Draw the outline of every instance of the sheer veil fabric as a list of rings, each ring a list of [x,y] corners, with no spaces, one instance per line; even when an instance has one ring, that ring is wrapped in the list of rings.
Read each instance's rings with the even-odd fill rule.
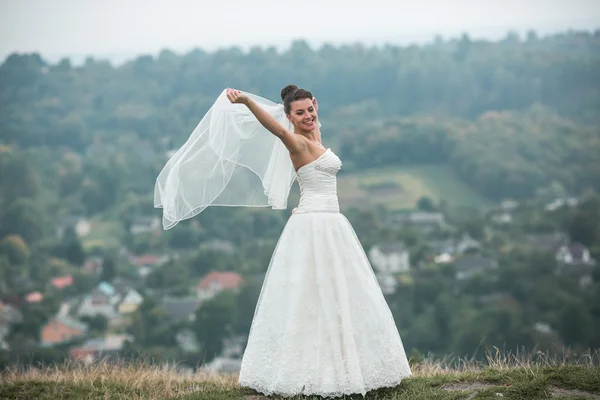
[[[230,206],[269,207],[276,209],[286,209],[290,190],[296,176],[288,151],[280,140],[263,127],[245,105],[229,103],[225,89],[196,127],[187,141],[168,161],[156,179],[154,194],[154,206],[163,209],[163,226],[165,230],[173,227],[180,221],[191,218],[200,213],[208,206]],[[278,104],[256,95],[245,93],[284,126],[289,126],[282,104]]]

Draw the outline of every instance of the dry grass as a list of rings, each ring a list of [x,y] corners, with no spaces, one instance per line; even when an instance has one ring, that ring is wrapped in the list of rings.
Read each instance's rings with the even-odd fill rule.
[[[556,353],[527,352],[512,354],[497,350],[488,354],[487,361],[481,362],[451,356],[441,360],[425,358],[413,366],[413,376],[405,380],[396,388],[379,390],[368,394],[366,398],[381,399],[480,399],[502,397],[509,399],[527,398],[600,399],[600,351],[578,354],[567,351]],[[168,367],[146,363],[112,363],[101,361],[88,366],[78,362],[52,366],[30,367],[20,370],[8,370],[0,374],[0,399],[50,399],[54,400],[73,399],[213,399],[217,400],[232,399],[259,400],[265,398],[250,390],[239,387],[236,375],[203,373],[179,373],[173,366]]]
[[[237,381],[237,376],[203,372],[193,373],[186,373],[178,371],[174,366],[165,366],[148,363],[134,363],[101,361],[88,365],[78,362],[71,362],[61,365],[30,367],[24,370],[8,370],[1,375],[0,392],[3,387],[15,385],[35,383],[39,385],[48,384],[65,387],[75,388],[90,388],[93,393],[98,395],[105,394],[112,398],[157,399],[177,398],[184,395],[201,391],[230,391],[239,388]],[[73,394],[77,394],[78,390],[74,390]],[[88,398],[102,398],[92,396]]]

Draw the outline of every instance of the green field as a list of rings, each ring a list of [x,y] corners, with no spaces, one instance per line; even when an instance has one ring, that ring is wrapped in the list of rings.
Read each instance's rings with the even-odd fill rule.
[[[492,202],[476,192],[469,186],[460,180],[448,167],[440,165],[424,165],[420,166],[397,166],[368,170],[356,173],[340,174],[338,182],[338,191],[341,207],[371,207],[377,205],[382,205],[392,210],[401,210],[414,209],[419,198],[425,196],[429,197],[437,203],[443,200],[452,205],[483,207],[491,206]]]

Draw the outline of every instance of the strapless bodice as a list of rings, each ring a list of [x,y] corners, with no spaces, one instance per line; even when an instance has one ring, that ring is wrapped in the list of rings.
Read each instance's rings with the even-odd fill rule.
[[[300,188],[301,195],[299,205],[291,212],[295,213],[318,212],[339,212],[339,206],[337,194],[337,181],[336,174],[341,168],[341,160],[328,148],[319,158],[301,167],[296,173]]]

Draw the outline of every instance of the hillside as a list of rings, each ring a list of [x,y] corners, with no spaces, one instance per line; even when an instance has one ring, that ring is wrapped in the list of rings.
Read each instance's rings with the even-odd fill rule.
[[[398,387],[368,392],[366,399],[390,399],[403,400],[436,399],[440,400],[473,399],[563,399],[600,400],[600,372],[597,353],[577,360],[555,358],[551,359],[546,356],[527,359],[501,355],[488,358],[487,366],[474,364],[461,359],[458,367],[451,367],[444,361],[424,360],[413,366],[413,377],[404,380]],[[0,397],[4,399],[50,399],[55,400],[98,399],[195,400],[205,399],[222,400],[238,399],[251,400],[262,400],[268,398],[248,389],[238,387],[236,375],[219,375],[201,372],[186,374],[148,364],[129,365],[100,363],[87,367],[77,364],[29,370],[25,372],[4,372],[0,381]],[[298,399],[307,398],[299,395]]]
[[[438,203],[442,201],[455,206],[463,206],[484,207],[489,206],[493,203],[475,191],[456,176],[449,167],[440,165],[422,165],[417,166],[398,166],[368,169],[364,171],[345,174],[341,174],[338,186],[338,191],[341,205],[346,207],[371,208],[380,204],[391,210],[404,210],[415,209],[418,200],[423,197],[427,197]]]

